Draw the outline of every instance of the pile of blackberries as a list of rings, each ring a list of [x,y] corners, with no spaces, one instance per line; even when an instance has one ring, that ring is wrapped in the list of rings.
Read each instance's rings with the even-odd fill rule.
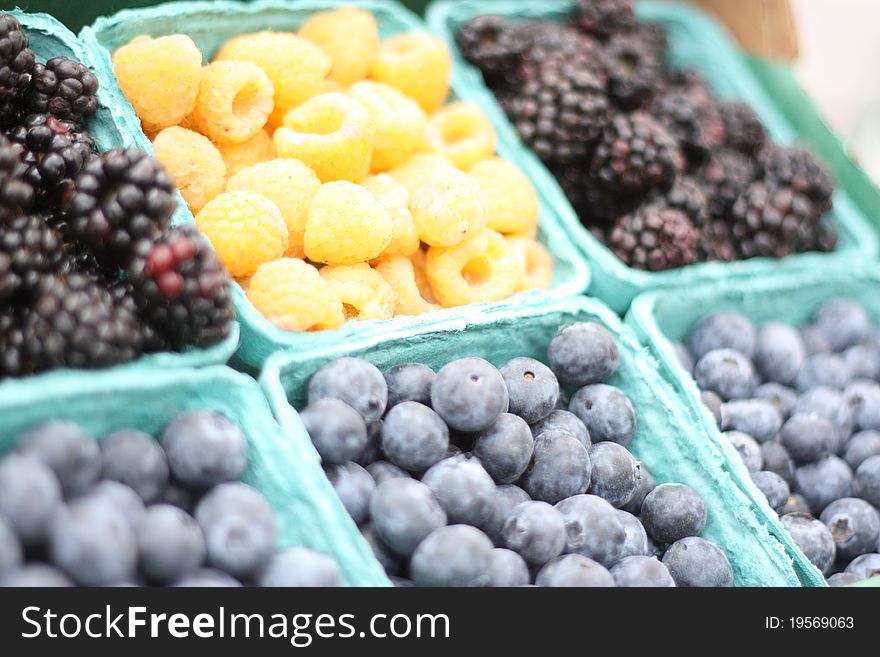
[[[312,376],[301,417],[337,494],[390,577],[399,585],[442,586],[731,586],[734,578],[726,554],[714,544],[699,537],[707,521],[707,507],[696,490],[679,483],[656,484],[649,470],[626,450],[637,434],[637,418],[632,402],[621,389],[602,383],[619,368],[619,350],[613,335],[600,324],[586,322],[561,326],[549,346],[547,365],[531,357],[513,358],[498,368],[474,356],[452,361],[436,372],[423,364],[403,363],[382,373],[366,360],[348,357],[327,363]]]
[[[686,345],[676,345],[683,365],[696,379],[707,407],[711,409],[724,436],[735,447],[756,484],[811,562],[835,585],[842,585],[880,574],[880,358],[880,330],[860,303],[850,298],[833,298],[821,304],[810,323],[800,328],[773,321],[755,326],[746,316],[732,312],[719,312],[703,318],[691,332]]]

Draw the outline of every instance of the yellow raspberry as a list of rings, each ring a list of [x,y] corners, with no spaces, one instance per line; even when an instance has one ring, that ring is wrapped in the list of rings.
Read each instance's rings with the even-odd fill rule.
[[[273,88],[271,82],[263,70],[253,63],[241,61],[218,61],[204,67],[194,117],[202,132],[218,143],[241,143],[251,138],[263,129],[273,108]]]
[[[476,163],[493,155],[496,145],[496,133],[490,121],[480,107],[473,103],[463,101],[452,104],[433,113],[429,118],[425,138],[428,151],[445,155],[457,167],[466,171]]]
[[[443,104],[448,94],[452,65],[452,59],[447,45],[439,38],[424,32],[397,35],[386,40],[380,46],[371,73],[372,78],[401,90],[404,94],[417,101],[426,112],[432,112]]]
[[[177,124],[193,111],[199,89],[202,72],[202,56],[192,39],[184,35],[173,35],[150,39],[137,38],[116,50],[113,56],[114,73],[121,90],[129,101],[148,132],[155,132]]]
[[[372,115],[375,131],[375,139],[371,163],[371,171],[377,172],[387,171],[402,162],[422,146],[427,124],[427,117],[419,105],[391,86],[373,81],[362,81],[351,86],[348,94],[365,106]]]
[[[284,329],[292,331],[302,331],[339,328],[345,321],[341,299],[321,276],[316,268],[300,259],[282,258],[277,260],[261,265],[251,279],[247,292],[248,299],[267,320]]]
[[[227,191],[250,191],[263,195],[274,203],[280,210],[289,232],[289,238],[286,256],[297,257],[302,254],[305,227],[310,206],[321,185],[315,173],[301,162],[293,159],[275,159],[253,165],[231,177],[227,184]]]
[[[275,92],[274,101],[275,108],[270,119],[272,125],[279,125],[287,112],[319,93],[323,81],[331,67],[331,60],[321,49],[309,41],[291,33],[265,31],[235,37],[226,42],[216,56],[216,60],[228,60],[249,61],[263,69],[271,81]]]
[[[209,201],[223,191],[226,183],[226,167],[219,151],[207,137],[184,128],[173,126],[161,131],[153,141],[153,145],[155,156],[171,175],[192,212],[197,213]]]
[[[321,87],[318,95],[337,92],[342,93],[346,93],[348,89],[347,86],[338,81],[331,78],[325,78],[321,85]]]
[[[397,307],[398,295],[382,275],[365,263],[358,263],[353,265],[343,266],[325,266],[319,272],[341,299],[346,319],[369,320],[381,320],[393,318]]]
[[[417,287],[421,296],[430,303],[437,304],[437,299],[431,287],[426,271],[427,251],[423,249],[420,249],[410,257],[413,267]]]
[[[394,168],[388,173],[412,194],[415,190],[425,182],[433,178],[450,172],[454,174],[457,170],[448,159],[440,155],[423,153],[418,153],[410,157]]]
[[[474,235],[458,245],[446,248],[432,246],[427,253],[426,270],[433,291],[442,305],[448,307],[480,302],[496,301],[507,298],[515,292],[520,278],[520,262],[503,237],[495,232],[487,229]]]
[[[372,67],[379,45],[379,34],[376,20],[370,12],[353,7],[346,7],[335,10],[316,13],[301,26],[298,34],[319,46],[332,59],[332,67],[328,76],[346,85],[351,84],[366,77]]]
[[[520,275],[517,286],[517,291],[536,289],[548,289],[552,286],[553,276],[553,262],[552,257],[543,245],[528,236],[508,236],[506,239],[513,253],[518,258]]]
[[[387,174],[377,174],[364,180],[361,185],[371,193],[390,216],[392,221],[392,239],[382,255],[393,255],[397,254],[409,256],[419,249],[420,241],[412,216],[408,206],[410,196],[408,191]]]
[[[281,257],[288,247],[288,231],[278,207],[268,199],[254,192],[226,192],[215,197],[196,215],[195,220],[198,227],[209,239],[232,277],[245,277],[253,275],[260,265]]]
[[[275,158],[275,149],[270,133],[265,129],[259,131],[251,138],[238,144],[224,144],[218,147],[226,165],[227,175],[231,177],[243,169],[258,163]]]
[[[335,265],[350,265],[370,260],[380,255],[392,240],[392,218],[369,191],[358,185],[343,181],[324,184],[313,199],[306,223],[304,241],[306,255],[311,261]]]
[[[488,214],[488,201],[475,179],[457,170],[453,170],[433,178],[417,187],[410,197],[410,208],[420,240],[431,246],[453,246],[480,232],[486,225]]]
[[[278,156],[299,159],[314,170],[323,182],[342,180],[358,182],[368,176],[374,140],[372,117],[367,109],[357,101],[341,93],[330,93],[314,97],[286,115],[284,119],[284,126],[277,129],[273,136]]]
[[[397,315],[417,315],[439,309],[439,305],[430,302],[423,297],[416,279],[416,271],[412,260],[399,254],[382,258],[376,263],[375,268],[395,291],[398,296]]]
[[[479,162],[470,169],[468,173],[475,178],[489,201],[488,227],[504,234],[509,234],[535,236],[539,217],[539,202],[537,192],[529,179],[514,164],[496,157],[492,157]]]

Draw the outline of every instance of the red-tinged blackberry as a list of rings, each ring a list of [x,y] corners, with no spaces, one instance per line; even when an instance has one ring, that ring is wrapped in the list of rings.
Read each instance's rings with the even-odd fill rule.
[[[608,236],[608,246],[616,255],[629,266],[638,269],[650,271],[661,271],[680,267],[698,262],[699,256],[700,234],[688,217],[678,210],[660,205],[650,204],[618,219]]]
[[[597,185],[611,196],[618,199],[638,202],[653,193],[663,192],[671,187],[677,175],[683,169],[683,157],[674,139],[666,129],[646,114],[640,112],[630,115],[617,115],[604,132],[597,146],[590,165],[590,175]]]
[[[681,89],[675,89],[665,92],[657,98],[652,109],[652,115],[669,130],[678,141],[688,161],[689,170],[695,169],[705,162],[709,155],[723,144],[725,133],[723,119],[714,101],[703,101],[700,96]]]
[[[768,182],[762,181],[753,183],[741,194],[732,207],[730,217],[732,233],[737,245],[739,256],[744,259],[759,256],[781,258],[796,252],[813,249],[819,233],[820,218],[815,205],[808,197],[788,186],[781,186]]]
[[[725,136],[725,145],[746,155],[751,156],[757,155],[764,145],[766,140],[766,132],[762,121],[750,106],[740,101],[719,101],[718,108],[724,124]]]
[[[19,23],[13,16],[4,13],[0,17],[0,126],[10,126],[18,120],[20,100],[28,86],[35,63],[35,53],[29,46],[28,40]]]
[[[662,76],[662,63],[647,44],[635,35],[622,33],[613,36],[603,48],[603,60],[607,73],[607,91],[615,105],[627,112],[647,107],[651,102]]]
[[[683,175],[678,177],[672,187],[659,201],[667,206],[682,212],[691,219],[696,228],[702,228],[709,219],[709,202],[705,191],[699,181],[690,176]]]
[[[153,241],[168,224],[176,203],[173,180],[159,162],[140,149],[129,148],[111,150],[92,160],[76,179],[73,193],[69,200],[66,213],[70,236],[93,251],[103,263],[125,267],[132,258],[137,241]]]
[[[482,15],[476,17],[458,29],[455,36],[456,42],[464,58],[480,69],[487,84],[494,89],[507,89],[517,86],[521,80],[521,67],[525,46],[522,39],[518,38],[514,27],[502,16]]]
[[[129,268],[129,276],[143,318],[176,350],[186,346],[205,347],[219,342],[229,333],[234,317],[229,276],[207,239],[193,225],[167,229],[154,244],[139,242],[137,255],[133,259]]]
[[[98,108],[98,101],[96,95],[98,88],[98,79],[85,65],[62,56],[58,56],[48,61],[45,65],[36,64],[33,69],[31,82],[24,96],[22,105],[25,112],[41,114],[48,113],[63,120],[78,122],[95,114]]]
[[[601,135],[608,120],[608,103],[600,81],[589,72],[572,64],[552,59],[541,66],[535,78],[525,83],[519,92],[503,102],[505,110],[517,129],[520,136],[545,163],[565,163],[582,161],[592,153],[592,147]]]
[[[703,185],[709,199],[709,208],[712,216],[725,219],[729,214],[731,208],[737,199],[743,192],[758,176],[758,172],[756,160],[731,149],[723,148],[713,153],[698,173],[698,177]]]
[[[44,274],[58,271],[64,257],[64,249],[61,235],[40,216],[31,214],[0,220],[0,302],[9,302],[34,287]]]
[[[572,20],[577,27],[587,33],[604,40],[614,34],[628,31],[636,25],[636,20],[633,10],[631,0],[579,0],[572,14]]]
[[[831,207],[835,183],[829,171],[809,147],[801,145],[785,146],[769,144],[762,153],[760,159],[767,179],[777,184],[790,186],[796,191],[809,197],[816,205],[820,213],[827,212]]]
[[[23,212],[27,212],[32,208],[34,200],[34,192],[32,187],[23,180],[26,168],[23,164],[20,157],[21,148],[13,143],[0,134],[0,221]]]

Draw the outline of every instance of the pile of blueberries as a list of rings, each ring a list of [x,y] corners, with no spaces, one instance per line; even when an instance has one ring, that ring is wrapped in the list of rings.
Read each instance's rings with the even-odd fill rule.
[[[98,441],[79,425],[65,420],[50,420],[24,433],[11,451],[0,459],[0,586],[30,587],[167,585],[172,586],[335,586],[340,581],[337,566],[329,557],[306,548],[278,550],[279,530],[275,512],[260,492],[238,480],[248,464],[248,443],[240,428],[222,414],[209,410],[191,410],[176,416],[158,439],[134,429],[118,429]]]
[[[725,438],[733,444],[758,487],[810,561],[825,574],[830,585],[844,585],[880,574],[880,355],[880,331],[861,304],[849,298],[832,298],[821,305],[808,325],[797,328],[781,322],[767,322],[756,327],[749,319],[735,312],[720,312],[704,317],[692,330],[686,344],[676,344],[680,361],[700,385],[704,404],[711,410]]]
[[[674,483],[657,484],[648,469],[626,449],[636,436],[636,412],[623,390],[601,383],[617,371],[620,359],[615,338],[600,324],[585,322],[561,326],[549,346],[547,365],[530,357],[517,357],[497,368],[481,358],[469,357],[450,362],[436,372],[424,364],[402,363],[382,373],[366,360],[347,357],[327,363],[314,374],[308,385],[308,403],[300,415],[338,496],[392,580],[400,586],[731,586],[734,574],[723,550],[699,536],[708,519],[705,501],[690,486]]]

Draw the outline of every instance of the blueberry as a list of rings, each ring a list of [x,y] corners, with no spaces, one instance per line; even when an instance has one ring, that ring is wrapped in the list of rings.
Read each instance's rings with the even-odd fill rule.
[[[763,468],[763,458],[760,445],[750,435],[737,431],[731,431],[722,434],[723,438],[727,440],[737,451],[744,465],[749,472],[757,472]]]
[[[495,544],[501,544],[501,532],[505,523],[511,512],[518,505],[531,499],[527,493],[517,486],[508,484],[497,486],[494,493],[492,512],[485,522],[480,527]]]
[[[353,462],[347,464],[330,466],[325,469],[326,474],[336,493],[346,510],[356,524],[361,525],[368,517],[370,500],[376,485],[375,481],[367,470]]]
[[[366,444],[362,451],[354,460],[358,465],[365,467],[374,462],[384,458],[381,445],[381,437],[384,426],[383,420],[375,420],[366,423],[366,431],[367,437]]]
[[[422,482],[430,488],[446,513],[449,524],[460,523],[479,526],[486,521],[492,512],[495,489],[495,484],[478,459],[465,455],[460,455],[441,461],[429,469],[422,478]]]
[[[873,381],[855,381],[845,388],[844,397],[852,410],[856,428],[860,430],[880,430],[880,384]]]
[[[675,587],[676,584],[666,566],[656,558],[642,555],[635,555],[624,558],[610,570],[616,586],[621,587]]]
[[[43,462],[32,456],[21,454],[10,454],[0,460],[0,515],[4,515],[14,528],[22,542],[26,545],[36,544],[44,539],[52,517],[62,504],[62,494],[60,485],[54,472]]]
[[[468,432],[482,431],[492,425],[500,414],[507,411],[509,402],[507,388],[503,378],[497,369],[485,360],[478,358],[462,358],[446,365],[438,372],[431,390],[432,406],[452,429]]]
[[[256,573],[275,551],[279,537],[279,530],[275,512],[261,493],[241,482],[232,482],[218,485],[206,494],[196,507],[194,516],[203,532],[207,548],[207,560],[210,565],[237,577],[247,577]]]
[[[257,584],[261,587],[340,587],[341,576],[337,565],[329,556],[305,547],[293,547],[281,551],[272,556],[264,568],[257,577]]]
[[[791,326],[776,322],[770,322],[761,326],[758,331],[754,359],[755,366],[766,381],[789,386],[794,380],[806,357],[807,353],[799,332]]]
[[[367,523],[360,527],[360,529],[362,535],[372,550],[375,557],[385,571],[387,575],[394,575],[398,573],[402,565],[402,561],[400,557],[392,552],[382,541],[379,537],[371,523]]]
[[[391,409],[398,404],[407,401],[414,401],[427,406],[431,404],[431,389],[436,373],[426,365],[414,363],[408,363],[395,366],[386,371],[384,375],[387,387],[387,409]]]
[[[638,485],[639,477],[639,465],[626,448],[611,442],[602,442],[591,446],[589,452],[591,468],[590,492],[604,499],[613,506],[619,508],[626,504],[633,496]]]
[[[666,483],[658,486],[645,498],[641,513],[641,520],[648,534],[655,540],[662,543],[673,543],[685,537],[699,535],[707,522],[707,508],[701,496],[690,486],[674,483]]]
[[[441,417],[430,408],[415,401],[405,401],[393,407],[385,418],[381,440],[382,450],[391,462],[411,472],[422,472],[444,458],[449,444],[449,431]]]
[[[587,449],[568,432],[548,430],[541,434],[535,442],[532,462],[522,478],[521,485],[531,498],[553,504],[565,498],[585,492],[590,484],[591,464]]]
[[[591,440],[588,430],[582,421],[573,413],[567,410],[557,409],[551,412],[547,417],[537,422],[531,426],[532,434],[535,438],[541,435],[544,431],[552,429],[565,431],[571,434],[576,438],[588,449],[591,444]]]
[[[814,462],[831,454],[838,441],[838,432],[834,425],[827,419],[815,413],[808,414],[794,414],[785,423],[780,430],[779,439],[796,463]]]
[[[196,571],[204,562],[206,555],[205,539],[199,526],[193,517],[175,506],[166,504],[156,504],[147,509],[137,531],[140,560],[140,567],[144,574],[152,580],[161,583],[170,583]]]
[[[112,505],[121,513],[132,529],[136,531],[144,517],[146,509],[141,497],[130,487],[116,481],[104,480],[99,482],[82,497],[92,499],[103,499]]]
[[[872,456],[880,455],[880,431],[864,431],[856,434],[851,437],[846,446],[843,458],[853,469],[857,469],[863,461]]]
[[[758,471],[751,474],[752,480],[758,489],[764,494],[771,508],[778,513],[783,509],[790,495],[790,491],[788,483],[776,473],[768,471]]]
[[[479,458],[483,466],[496,482],[500,484],[512,483],[519,479],[530,463],[534,449],[535,442],[528,424],[519,416],[508,413],[502,413],[492,426],[482,432],[476,439],[473,446],[473,454]]]
[[[869,553],[857,557],[846,567],[845,572],[854,574],[862,580],[880,575],[880,553]]]
[[[763,464],[763,469],[767,471],[773,472],[782,478],[789,486],[793,486],[795,467],[794,462],[783,445],[776,441],[769,441],[761,445],[761,453]]]
[[[827,583],[829,587],[845,587],[862,580],[858,576],[853,573],[843,572],[839,572],[827,578]]]
[[[343,401],[355,410],[367,421],[380,419],[384,414],[388,399],[388,390],[385,379],[377,368],[365,360],[351,357],[343,357],[327,363],[314,373],[309,382],[308,391],[308,401],[310,405],[319,400],[330,398]]]
[[[74,582],[60,570],[47,564],[37,563],[29,563],[0,575],[0,587],[46,588],[74,587]]]
[[[593,495],[577,495],[564,500],[555,505],[565,520],[565,551],[582,555],[609,567],[618,561],[623,552],[627,536],[617,510],[600,497]]]
[[[733,349],[751,358],[754,352],[756,343],[756,331],[750,320],[740,314],[732,312],[717,312],[709,315],[700,320],[690,333],[688,340],[688,346],[695,359],[698,360],[711,351],[718,349]]]
[[[509,399],[509,412],[517,415],[530,424],[545,418],[555,407],[559,397],[559,384],[554,374],[546,365],[532,358],[520,357],[509,361],[499,369],[507,387]]]
[[[820,353],[808,357],[799,371],[795,380],[795,388],[802,393],[820,386],[825,386],[835,389],[842,390],[851,378],[850,371],[843,359],[838,354]]]
[[[491,551],[487,586],[494,587],[510,587],[523,586],[530,583],[530,575],[527,564],[516,552],[503,548],[496,548]]]
[[[582,322],[561,326],[557,331],[548,348],[549,365],[561,383],[583,386],[602,381],[612,375],[619,368],[620,360],[618,348],[615,338],[605,327],[593,322]]]
[[[706,390],[700,391],[701,400],[704,406],[710,411],[714,418],[716,426],[720,428],[722,424],[721,408],[724,402],[716,393]]]
[[[826,576],[834,562],[836,553],[836,546],[831,532],[822,522],[805,514],[793,513],[781,517],[782,527],[788,531],[794,541],[810,562]]]
[[[407,478],[393,478],[384,481],[376,487],[371,501],[370,510],[373,526],[379,538],[393,551],[402,556],[409,556],[420,542],[435,529],[446,525],[447,515],[428,486],[421,482]]]
[[[828,342],[832,350],[839,351],[866,340],[872,331],[872,325],[870,317],[861,304],[853,299],[843,298],[833,298],[824,302],[815,315],[815,327]]]
[[[623,510],[618,510],[617,517],[624,529],[625,533],[625,540],[623,548],[618,559],[623,559],[630,556],[645,555],[649,555],[650,549],[646,532],[639,519],[635,516]]]
[[[165,452],[159,443],[147,434],[133,429],[124,429],[107,434],[100,442],[102,462],[102,478],[117,481],[132,487],[146,504],[157,500],[167,485],[169,477],[169,466]]]
[[[552,506],[542,501],[528,501],[517,505],[510,513],[501,531],[501,545],[518,553],[529,566],[539,567],[562,553],[566,542],[566,526],[562,513]]]
[[[863,461],[856,470],[853,482],[853,491],[855,495],[863,499],[877,507],[880,507],[880,456],[873,456]]]
[[[101,472],[101,460],[100,449],[96,440],[78,424],[64,420],[50,420],[30,430],[22,435],[16,447],[17,452],[33,455],[42,461],[54,471],[66,497],[83,493],[97,481]]]
[[[363,418],[352,408],[344,402],[337,399],[327,398],[310,404],[300,412],[300,417],[316,450],[325,464],[341,464],[357,458],[367,446],[367,429]]]
[[[645,464],[641,462],[639,463],[638,482],[637,487],[631,499],[621,508],[626,511],[636,516],[640,514],[643,502],[645,498],[656,486],[656,480]]]
[[[757,378],[751,362],[741,353],[728,349],[717,349],[709,352],[698,361],[694,373],[695,379],[700,388],[714,392],[724,400],[743,399],[751,397],[757,384]]]
[[[844,395],[838,391],[825,386],[820,386],[810,390],[802,395],[792,410],[792,414],[802,414],[815,413],[829,420],[834,426],[837,432],[836,440],[832,448],[832,452],[837,453],[843,446],[853,431],[853,412]]]
[[[615,587],[614,580],[610,572],[602,565],[590,559],[579,554],[566,554],[555,559],[546,564],[539,572],[536,578],[536,585],[542,587]]]
[[[668,548],[661,562],[666,566],[677,587],[733,587],[733,571],[725,553],[713,543],[699,537],[691,536],[676,541]]]
[[[672,346],[679,363],[684,370],[692,375],[695,363],[691,354],[687,347],[682,342],[673,342]]]
[[[613,441],[627,447],[635,437],[637,425],[635,410],[629,397],[621,390],[615,387],[603,384],[594,384],[579,389],[570,400],[569,410],[579,417],[586,427],[593,442]]]
[[[176,587],[197,588],[219,588],[242,587],[241,583],[229,574],[223,572],[213,568],[202,568],[176,581],[172,586]]]
[[[820,353],[826,353],[831,352],[831,347],[828,341],[815,325],[808,325],[800,328],[799,332],[804,345],[805,350],[808,356],[814,355]]]
[[[448,587],[485,586],[489,577],[489,570],[492,560],[493,544],[484,533],[472,526],[464,525],[452,525],[439,528],[432,532],[416,547],[410,562],[410,572],[414,583],[418,586]]]
[[[780,510],[779,515],[782,516],[795,513],[811,516],[812,514],[812,510],[804,497],[799,494],[791,494],[782,509]]]
[[[856,345],[849,348],[842,352],[841,356],[846,364],[849,368],[851,376],[855,379],[880,379],[880,344],[872,344],[870,345]]]
[[[875,551],[877,547],[880,534],[880,515],[877,510],[866,501],[856,498],[842,498],[831,503],[822,511],[820,519],[829,529],[836,545],[837,559],[847,562],[858,556]]]
[[[847,464],[841,459],[835,456],[829,456],[819,461],[800,466],[795,472],[795,491],[804,496],[816,516],[829,504],[836,499],[849,496],[853,491],[853,473]]]
[[[135,533],[121,512],[105,499],[84,497],[73,501],[63,508],[54,516],[49,529],[49,552],[52,562],[84,586],[103,586],[134,577],[137,561],[137,541]]]
[[[390,462],[384,461],[376,461],[365,468],[373,478],[377,486],[389,479],[398,478],[410,478],[410,474]]]
[[[768,400],[772,404],[779,414],[783,421],[789,417],[798,399],[797,393],[791,388],[775,383],[770,382],[762,384],[755,389],[754,394],[755,398]]]
[[[5,572],[19,567],[23,560],[23,548],[12,524],[0,514],[0,576]]]
[[[166,452],[171,471],[178,481],[190,486],[205,488],[227,481],[237,480],[245,470],[248,460],[247,452],[248,448],[247,440],[239,427],[222,414],[212,410],[195,410],[181,413],[167,426],[161,437],[162,444]]]

